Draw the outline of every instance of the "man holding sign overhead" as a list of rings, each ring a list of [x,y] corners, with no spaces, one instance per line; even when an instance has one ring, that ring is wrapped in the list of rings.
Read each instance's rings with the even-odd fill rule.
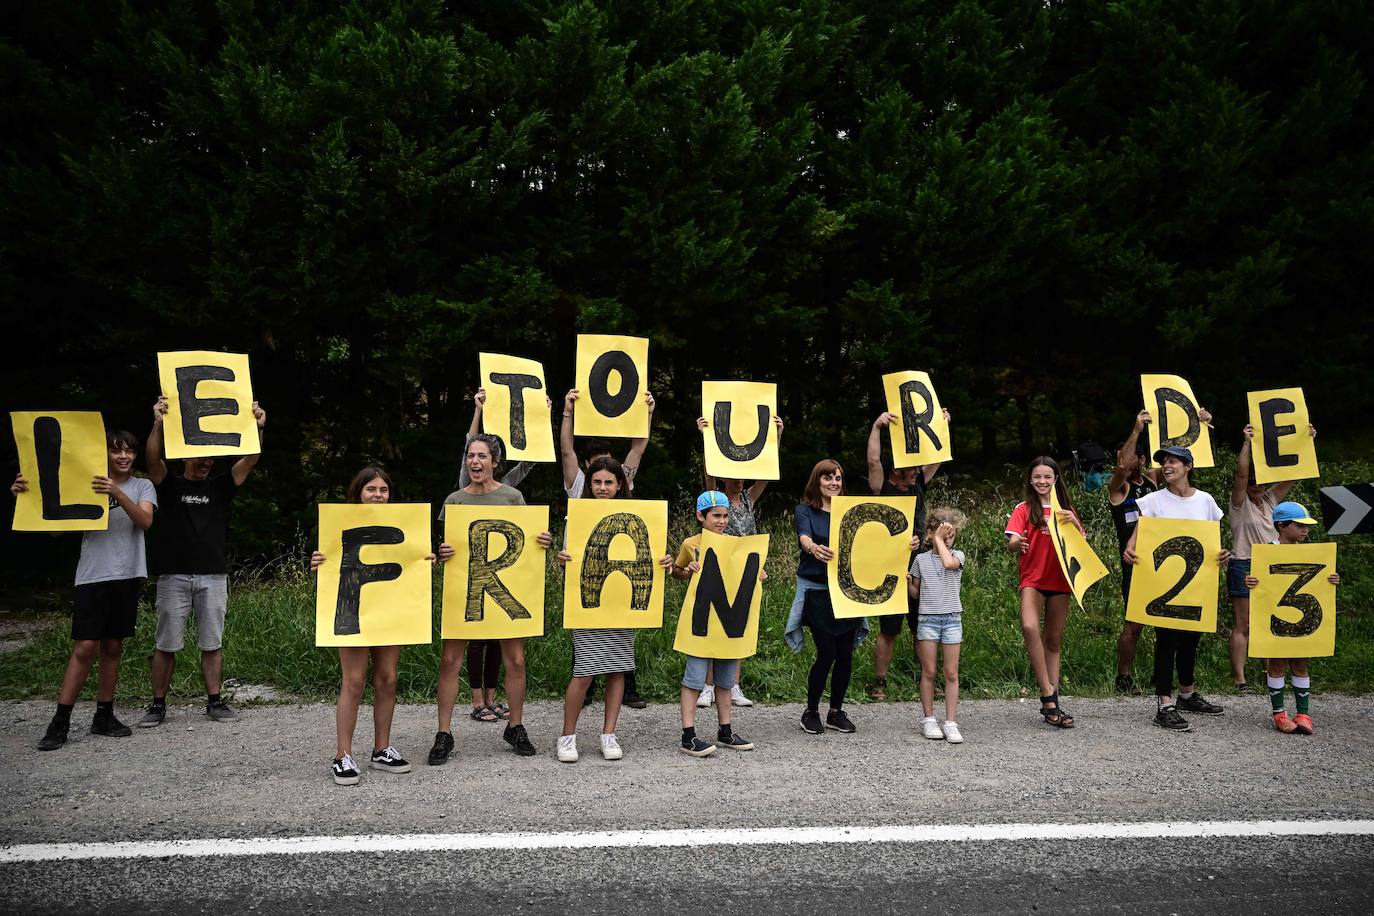
[[[201,670],[207,694],[206,716],[217,721],[232,721],[238,716],[221,698],[222,648],[227,610],[227,540],[231,502],[260,459],[258,452],[238,458],[227,473],[211,477],[216,459],[200,451],[184,458],[181,475],[170,475],[164,459],[165,418],[169,415],[169,400],[161,395],[153,407],[153,425],[145,445],[149,478],[156,487],[161,511],[151,533],[150,567],[157,579],[157,630],[151,670],[153,700],[138,725],[146,728],[161,725],[166,718],[166,698],[174,671],[177,653],[183,648],[189,616],[195,613],[197,642],[201,655]],[[255,426],[253,443],[260,443],[267,414],[256,401],[250,403]]]

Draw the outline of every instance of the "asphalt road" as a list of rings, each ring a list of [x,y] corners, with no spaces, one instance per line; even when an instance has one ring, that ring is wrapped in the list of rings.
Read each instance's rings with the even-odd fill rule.
[[[607,763],[595,751],[599,706],[584,713],[581,763],[559,764],[552,753],[559,711],[554,704],[535,704],[526,718],[540,755],[518,759],[500,743],[498,727],[462,720],[456,759],[441,769],[422,764],[433,733],[431,706],[398,709],[394,743],[418,765],[406,776],[366,772],[359,787],[336,788],[326,772],[332,752],[332,706],[258,706],[232,725],[208,722],[196,709],[174,709],[167,726],[119,740],[80,735],[59,752],[33,750],[51,711],[47,703],[0,703],[0,834],[6,847],[37,843],[229,838],[698,828],[702,847],[351,853],[346,849],[316,854],[0,863],[0,909],[6,912],[337,912],[356,909],[611,913],[748,909],[753,914],[810,912],[901,912],[1368,913],[1374,862],[1374,836],[1112,839],[724,846],[708,842],[742,828],[909,825],[1374,819],[1374,698],[1315,697],[1317,736],[1281,736],[1269,727],[1263,697],[1229,698],[1227,715],[1198,719],[1192,734],[1171,734],[1151,726],[1149,700],[1068,700],[1080,727],[1066,732],[1041,725],[1032,704],[978,700],[960,710],[967,743],[955,747],[919,737],[916,710],[904,704],[854,706],[857,735],[805,736],[791,706],[737,710],[737,728],[760,745],[754,752],[698,760],[676,753],[676,708],[627,709],[618,730],[627,758]],[[371,732],[365,709],[358,736]]]

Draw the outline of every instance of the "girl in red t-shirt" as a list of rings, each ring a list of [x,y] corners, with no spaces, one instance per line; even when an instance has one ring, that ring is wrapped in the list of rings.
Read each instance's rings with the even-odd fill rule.
[[[1070,587],[1058,563],[1048,524],[1051,489],[1056,492],[1060,506],[1070,514],[1075,525],[1083,530],[1055,461],[1043,455],[1030,463],[1026,480],[1026,499],[1015,507],[1007,524],[1008,551],[1019,555],[1019,585],[1021,623],[1028,654],[1041,693],[1042,715],[1047,723],[1062,728],[1073,728],[1074,720],[1059,704],[1057,692],[1060,675],[1061,639],[1067,620]]]

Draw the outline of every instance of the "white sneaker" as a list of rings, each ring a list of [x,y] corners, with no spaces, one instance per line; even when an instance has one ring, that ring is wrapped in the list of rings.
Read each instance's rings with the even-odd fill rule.
[[[943,734],[946,740],[952,744],[962,743],[964,740],[957,724],[952,721],[946,721],[943,725]]]
[[[575,762],[579,760],[579,755],[576,744],[576,735],[559,736],[557,748],[557,757],[560,762]]]
[[[607,760],[620,760],[623,756],[623,752],[614,733],[600,735],[602,757]]]
[[[934,716],[921,719],[922,732],[924,737],[928,739],[939,740],[944,740],[945,734]]]
[[[732,705],[738,707],[749,707],[754,705],[753,701],[744,695],[739,685],[735,684],[731,689],[731,695]]]
[[[707,684],[700,693],[696,703],[697,708],[706,708],[712,706],[714,701],[714,689],[713,685]]]

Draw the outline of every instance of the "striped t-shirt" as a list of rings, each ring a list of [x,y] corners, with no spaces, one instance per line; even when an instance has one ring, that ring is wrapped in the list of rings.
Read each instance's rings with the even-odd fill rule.
[[[959,563],[959,567],[951,570],[945,568],[937,551],[932,549],[916,555],[911,564],[910,575],[920,580],[919,616],[961,614],[960,589],[962,573],[965,556],[962,551],[955,549],[949,552]]]

